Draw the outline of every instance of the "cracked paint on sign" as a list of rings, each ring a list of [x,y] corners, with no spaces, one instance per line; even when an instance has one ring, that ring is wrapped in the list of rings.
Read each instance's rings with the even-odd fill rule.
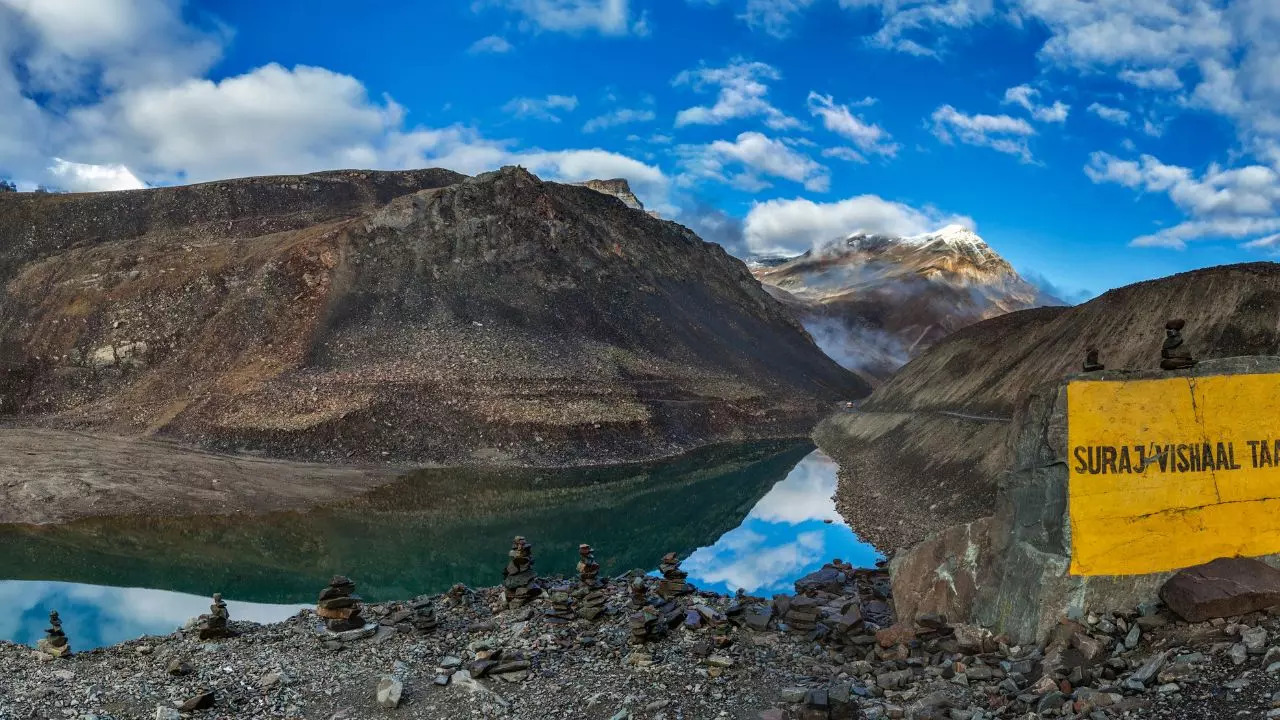
[[[1068,387],[1068,436],[1069,504],[1072,548],[1071,573],[1077,575],[1132,575],[1174,570],[1226,556],[1260,556],[1280,552],[1280,374],[1246,374],[1240,375],[1124,381],[1072,381]]]

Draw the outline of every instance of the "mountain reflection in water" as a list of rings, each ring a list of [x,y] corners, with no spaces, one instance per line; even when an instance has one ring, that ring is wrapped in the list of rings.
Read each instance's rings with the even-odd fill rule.
[[[556,470],[423,470],[342,505],[255,517],[148,518],[99,519],[52,527],[0,526],[0,604],[22,610],[0,621],[0,638],[30,644],[41,635],[49,609],[58,609],[75,648],[86,649],[143,635],[170,633],[187,619],[208,610],[210,594],[219,590],[229,599],[231,618],[264,622],[284,619],[310,601],[333,573],[351,575],[365,599],[376,601],[440,592],[459,581],[475,586],[497,584],[512,536],[522,534],[534,543],[535,568],[543,575],[572,575],[579,542],[592,543],[604,574],[616,575],[634,568],[652,569],[665,552],[679,552],[695,586],[723,593],[741,588],[759,595],[789,591],[793,581],[835,556],[858,565],[870,565],[879,556],[843,523],[833,506],[836,465],[808,445],[758,443],[707,449],[666,463],[609,468]]]

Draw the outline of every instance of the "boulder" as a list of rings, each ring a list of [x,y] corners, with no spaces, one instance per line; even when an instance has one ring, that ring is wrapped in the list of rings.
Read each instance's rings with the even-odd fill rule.
[[[379,681],[376,692],[376,699],[379,706],[386,708],[395,708],[399,706],[403,691],[403,685],[402,681],[395,677],[390,675],[384,675]]]
[[[1187,622],[1201,622],[1209,619],[1243,615],[1280,604],[1280,571],[1257,559],[1236,557],[1216,559],[1207,563],[1179,571],[1161,587],[1160,597],[1171,610]]]

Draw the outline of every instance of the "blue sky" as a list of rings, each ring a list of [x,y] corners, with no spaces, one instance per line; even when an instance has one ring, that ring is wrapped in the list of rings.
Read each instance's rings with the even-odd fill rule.
[[[1280,240],[1280,4],[1269,0],[492,0],[362,5],[346,1],[0,0],[0,177],[72,190],[108,189],[345,167],[395,168],[443,165],[469,174],[516,162],[549,179],[627,176],[644,203],[740,253],[799,250],[859,230],[915,234],[955,221],[968,223],[1019,268],[1072,298],[1194,267],[1271,258]]]

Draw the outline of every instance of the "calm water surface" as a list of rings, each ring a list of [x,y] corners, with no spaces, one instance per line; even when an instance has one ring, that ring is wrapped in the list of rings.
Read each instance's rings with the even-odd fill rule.
[[[592,543],[605,573],[616,575],[634,568],[652,570],[663,553],[678,551],[695,586],[727,593],[739,588],[761,595],[790,591],[793,581],[835,557],[868,567],[880,556],[845,524],[834,509],[836,463],[810,446],[754,444],[710,449],[665,463],[592,470],[433,470],[416,472],[393,484],[335,506],[246,518],[232,517],[99,519],[54,527],[0,526],[0,631],[0,639],[32,644],[42,635],[48,610],[58,609],[74,648],[86,649],[151,634],[167,634],[209,608],[209,595],[218,590],[227,597],[232,618],[265,622],[286,618],[311,602],[333,573],[351,575],[365,599],[380,601],[443,591],[457,581],[476,586],[498,584],[511,537],[522,533],[534,543],[535,567],[544,575],[573,574],[578,542]]]

